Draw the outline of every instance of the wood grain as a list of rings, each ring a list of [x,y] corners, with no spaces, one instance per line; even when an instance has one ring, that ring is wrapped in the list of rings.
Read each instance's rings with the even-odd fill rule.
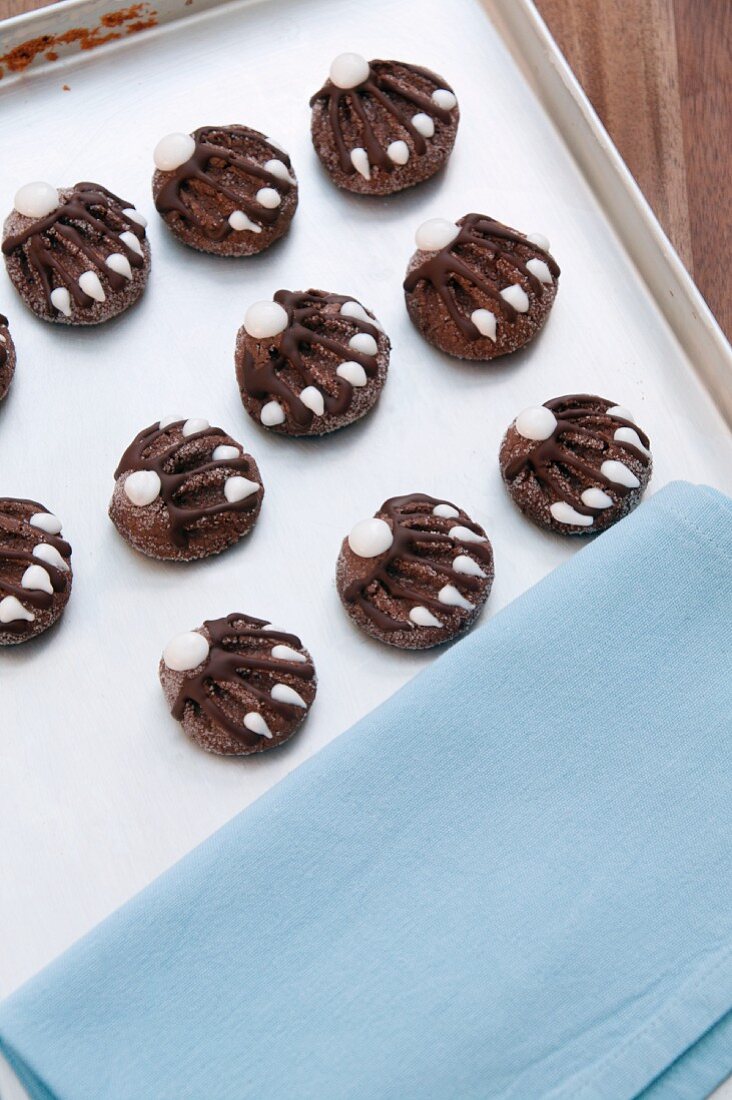
[[[732,333],[732,265],[726,262],[731,240],[732,179],[729,150],[732,125],[732,4],[727,0],[535,0],[542,15],[668,235],[727,334]]]

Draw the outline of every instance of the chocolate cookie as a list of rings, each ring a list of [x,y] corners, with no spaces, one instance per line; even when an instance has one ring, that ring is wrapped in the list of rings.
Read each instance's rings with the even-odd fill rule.
[[[336,570],[337,589],[347,613],[370,636],[403,649],[425,649],[453,638],[472,626],[490,592],[494,575],[492,547],[483,529],[454,505],[419,493],[387,500],[372,519],[361,520],[343,542]]]
[[[16,363],[16,354],[14,344],[9,331],[9,321],[4,315],[0,314],[0,402],[6,396],[14,374]]]
[[[247,755],[272,749],[290,739],[304,721],[315,698],[317,681],[312,658],[297,636],[280,631],[266,622],[241,613],[235,613],[223,618],[205,622],[199,629],[176,636],[166,647],[159,665],[159,676],[173,716],[180,721],[185,732],[206,751],[226,755]]]
[[[235,357],[237,378],[244,407],[256,421],[284,435],[320,435],[336,430],[364,416],[376,404],[386,379],[391,343],[373,314],[352,298],[311,289],[303,292],[277,291],[273,301],[257,302],[249,308],[237,337]]]
[[[217,554],[235,543],[250,531],[258,518],[264,491],[257,465],[238,443],[222,430],[201,419],[180,419],[173,417],[161,421],[140,432],[125,452],[115,473],[116,483],[109,510],[110,517],[120,533],[131,545],[146,555],[163,560],[192,560]]]
[[[59,619],[68,601],[72,587],[71,546],[60,537],[62,525],[56,517],[35,501],[11,498],[0,498],[0,645],[11,645],[23,642],[45,631]]]
[[[366,60],[358,54],[347,53],[339,56],[332,62],[328,81],[310,100],[312,111],[311,131],[314,147],[329,176],[337,186],[361,194],[386,195],[420,183],[437,173],[446,162],[454,145],[459,119],[456,95],[442,78],[429,70],[398,61]]]
[[[3,251],[9,276],[26,305],[41,319],[64,324],[89,325],[104,322],[121,313],[135,303],[144,290],[150,269],[150,252],[145,233],[145,219],[130,202],[119,198],[98,184],[84,182],[60,191],[50,185],[39,182],[26,185],[16,193],[14,209],[5,221]]]
[[[549,242],[539,234],[523,235],[484,215],[472,213],[453,223],[437,218],[422,223],[416,234],[417,251],[410,260],[404,285],[407,308],[413,323],[427,340],[445,353],[461,358],[486,361],[517,350],[533,339],[545,322],[557,292],[560,269],[548,251]]]
[[[206,252],[229,256],[245,256],[263,251],[286,232],[294,215],[298,200],[297,182],[288,155],[275,143],[257,131],[241,125],[201,127],[192,134],[172,133],[161,139],[154,151],[156,170],[153,177],[153,193],[156,207],[173,234],[190,247]]]
[[[548,401],[542,406],[525,409],[510,426],[502,442],[499,459],[503,478],[511,496],[525,514],[540,526],[565,534],[594,534],[612,525],[636,506],[651,476],[652,465],[648,438],[634,422],[630,412],[606,399],[590,395],[569,395]]]

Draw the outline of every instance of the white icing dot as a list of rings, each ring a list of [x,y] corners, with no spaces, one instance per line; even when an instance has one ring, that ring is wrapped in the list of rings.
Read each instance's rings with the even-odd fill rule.
[[[165,417],[159,421],[159,429],[163,430],[185,419],[185,418],[179,415],[173,415]]]
[[[438,503],[432,510],[432,514],[441,518],[458,518],[460,512],[453,506],[446,503]]]
[[[457,100],[453,92],[447,89],[437,89],[432,93],[431,100],[440,108],[446,110],[452,110],[457,104]]]
[[[194,631],[189,631],[174,637],[166,646],[163,652],[163,661],[168,668],[174,671],[189,671],[197,667],[209,656],[209,643],[203,635]]]
[[[133,232],[128,230],[119,234],[119,240],[132,250],[142,257],[143,254],[143,249],[139,239]]]
[[[351,349],[366,355],[376,355],[378,350],[378,344],[374,337],[367,333],[357,333],[349,339],[348,344]]]
[[[186,420],[182,427],[182,433],[184,437],[188,437],[197,433],[207,430],[210,426],[209,422],[205,419],[201,418],[191,418]]]
[[[278,660],[282,660],[290,662],[307,663],[307,657],[298,651],[285,644],[276,644],[271,651],[271,656]]]
[[[224,494],[227,501],[233,504],[245,499],[258,491],[260,487],[259,483],[238,475],[227,478],[224,485]]]
[[[433,119],[428,115],[421,111],[413,116],[411,120],[412,124],[419,134],[426,138],[431,138],[434,134],[435,127]]]
[[[610,496],[602,490],[595,487],[584,490],[581,494],[582,503],[591,508],[604,509],[612,506],[614,502]]]
[[[640,481],[636,476],[624,463],[613,460],[605,460],[601,466],[601,474],[613,483],[622,485],[628,488],[636,488],[640,486]]]
[[[458,236],[460,229],[455,223],[441,218],[432,218],[421,224],[415,233],[415,241],[418,249],[424,251],[435,251],[446,247]]]
[[[410,620],[417,626],[442,628],[444,624],[438,619],[426,608],[422,606],[415,606],[410,610],[409,615]]]
[[[393,543],[393,531],[387,522],[380,518],[375,517],[358,522],[351,531],[348,537],[348,543],[353,553],[362,558],[369,558],[376,557],[389,550]]]
[[[86,271],[79,276],[78,283],[82,291],[91,298],[101,303],[105,301],[106,297],[104,290],[97,274],[92,271]]]
[[[46,543],[40,543],[33,548],[32,555],[50,565],[62,571],[68,572],[70,568],[60,553],[53,545]]]
[[[228,461],[236,459],[240,456],[240,452],[238,448],[230,445],[223,445],[223,444],[216,447],[212,454],[212,459],[215,461]]]
[[[371,180],[371,171],[366,150],[360,147],[357,147],[350,151],[350,159],[353,166],[362,177],[367,180]]]
[[[273,427],[282,424],[286,419],[284,410],[278,402],[271,400],[262,407],[260,414],[260,420],[263,425],[267,427]]]
[[[344,89],[354,88],[363,83],[368,79],[370,72],[369,63],[360,54],[348,52],[336,57],[331,64],[329,73],[330,79],[337,87]]]
[[[253,222],[242,210],[235,210],[228,216],[228,222],[232,229],[236,231],[249,231],[257,233],[262,233],[262,227]]]
[[[547,237],[540,233],[531,233],[526,235],[527,242],[528,241],[544,251],[548,252],[550,249],[550,243]]]
[[[389,144],[386,150],[387,155],[392,162],[398,165],[402,165],[406,164],[409,158],[409,149],[406,143],[402,140],[398,140]]]
[[[266,136],[266,140],[268,144],[282,153],[286,154],[287,152],[281,143],[277,142],[275,139],[270,136]]]
[[[522,287],[517,284],[514,284],[500,291],[500,296],[514,308],[518,313],[526,313],[529,308],[529,299]]]
[[[133,505],[140,507],[146,506],[153,502],[159,495],[161,487],[161,482],[157,472],[150,470],[138,470],[130,473],[125,480],[123,487],[126,495]]]
[[[465,610],[473,610],[475,605],[462,596],[458,589],[453,585],[448,584],[441,588],[438,594],[439,601],[445,605],[459,607]]]
[[[614,440],[618,442],[629,444],[646,455],[650,454],[649,450],[643,445],[638,434],[634,429],[625,426],[617,429],[614,434]]]
[[[58,287],[53,289],[50,295],[51,302],[58,311],[67,317],[71,315],[71,299],[69,290],[65,287]]]
[[[557,522],[564,524],[569,524],[581,526],[590,526],[593,522],[593,518],[582,514],[578,512],[568,503],[564,501],[559,501],[550,505],[550,513]]]
[[[21,582],[22,587],[29,590],[35,590],[43,591],[51,595],[53,594],[53,588],[49,574],[44,567],[37,565],[30,565],[24,572]]]
[[[494,313],[484,308],[480,308],[473,311],[470,319],[476,327],[481,335],[489,338],[495,342],[496,338],[496,317]]]
[[[32,218],[44,218],[59,207],[59,195],[57,189],[44,182],[38,181],[26,184],[17,191],[14,200],[14,208],[19,214]]]
[[[251,711],[246,714],[243,721],[246,728],[257,735],[262,736],[268,739],[272,739],[272,734],[264,718],[257,711]]]
[[[194,138],[188,134],[177,132],[166,135],[158,142],[153,152],[153,159],[156,166],[160,171],[173,171],[185,163],[193,156],[196,146]]]
[[[340,308],[340,312],[342,316],[358,319],[367,323],[383,331],[383,327],[377,318],[370,316],[366,310],[360,303],[353,301],[349,301],[342,304]]]
[[[35,621],[35,615],[25,608],[15,596],[7,596],[0,601],[0,623],[10,623],[19,620],[30,622]]]
[[[126,256],[120,253],[113,253],[107,257],[105,264],[111,270],[131,281],[133,274],[130,263]]]
[[[606,410],[607,415],[613,417],[633,421],[634,417],[630,410],[621,406],[612,406]]]
[[[287,182],[293,182],[293,179],[287,166],[284,162],[278,159],[271,159],[264,164],[264,168],[269,174]]]
[[[256,199],[259,204],[268,209],[273,209],[279,206],[281,202],[281,197],[279,193],[276,189],[269,187],[265,187],[258,190],[256,194]]]
[[[477,533],[462,525],[456,525],[449,530],[449,537],[461,542],[472,542],[481,543],[486,541],[485,536]]]
[[[300,694],[287,684],[278,683],[273,686],[271,692],[271,696],[275,701],[292,705],[303,708],[307,708],[307,704]]]
[[[131,220],[137,224],[144,228],[147,226],[147,219],[138,211],[134,208],[127,208],[123,210],[123,214],[127,216],[129,220]]]
[[[315,387],[311,385],[304,388],[299,395],[300,401],[317,416],[323,416],[325,408],[323,393]]]
[[[254,302],[247,310],[244,319],[244,327],[246,332],[256,339],[264,339],[273,337],[286,329],[288,324],[288,316],[286,310],[277,302],[270,300]]]
[[[51,535],[59,535],[62,529],[62,524],[60,519],[51,513],[36,513],[30,517],[29,522],[31,525]]]
[[[546,262],[537,258],[532,258],[526,264],[526,268],[537,278],[543,283],[548,284],[553,284],[553,278]]]
[[[557,420],[552,411],[544,406],[526,408],[516,418],[514,426],[519,435],[529,440],[542,441],[551,437],[557,426]]]
[[[452,563],[452,567],[456,573],[478,577],[483,577],[486,575],[484,571],[473,559],[466,555],[457,555]]]
[[[368,381],[368,377],[362,365],[354,361],[347,361],[340,364],[336,369],[336,374],[347,381],[353,386],[358,388],[366,386]]]

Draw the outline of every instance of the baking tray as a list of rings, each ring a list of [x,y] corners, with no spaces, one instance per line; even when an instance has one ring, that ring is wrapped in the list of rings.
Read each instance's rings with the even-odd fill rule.
[[[0,162],[0,210],[9,209],[19,184],[38,177],[59,185],[95,179],[131,200],[148,216],[154,266],[147,294],[130,314],[95,330],[68,330],[36,322],[0,273],[0,309],[9,315],[20,358],[12,391],[0,411],[0,492],[40,500],[60,515],[74,550],[75,590],[62,624],[43,639],[0,655],[0,996],[8,993],[204,838],[433,661],[438,653],[402,653],[372,642],[354,628],[340,608],[332,577],[341,537],[388,496],[419,490],[456,501],[487,528],[495,547],[497,580],[482,622],[582,546],[532,527],[505,498],[495,456],[504,428],[520,408],[566,392],[597,391],[632,409],[654,444],[652,492],[677,477],[732,490],[732,442],[725,420],[732,408],[732,368],[727,344],[530,4],[521,0],[370,0],[268,0],[222,4],[170,0],[120,13],[108,0],[73,0],[0,26],[0,56],[22,59],[0,79],[0,129],[7,154]],[[380,405],[363,423],[320,441],[278,439],[255,426],[241,408],[233,372],[233,341],[247,305],[279,289],[312,286],[351,294],[375,310],[393,340],[392,365]],[[558,299],[544,333],[530,349],[489,366],[452,361],[427,345],[408,323],[400,287],[416,227],[429,216],[455,217],[474,209],[549,237],[563,274]],[[157,678],[158,656],[168,637],[235,608],[253,612],[298,632],[315,656],[320,680],[318,700],[300,736],[282,750],[243,761],[211,757],[190,744],[167,712]],[[260,522],[249,539],[217,559],[188,565],[154,563],[129,550],[105,516],[116,462],[135,432],[161,415],[205,416],[243,441],[259,462],[267,491]],[[310,145],[308,97],[321,84],[333,55],[346,50],[414,61],[442,73],[458,92],[463,120],[448,170],[425,185],[384,200],[339,193],[324,176]],[[179,245],[159,222],[150,199],[151,149],[165,132],[236,120],[265,131],[289,150],[300,181],[300,207],[288,237],[259,257],[235,261],[195,254]]]

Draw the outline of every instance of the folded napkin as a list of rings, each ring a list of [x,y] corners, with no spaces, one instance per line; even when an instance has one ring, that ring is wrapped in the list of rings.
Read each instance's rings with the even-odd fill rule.
[[[0,1046],[33,1097],[49,1100],[433,1100],[481,1098],[624,1100],[647,1090],[648,1098],[702,1097],[732,1069],[731,742],[732,502],[710,489],[675,484],[664,490],[431,665],[425,672],[216,834],[14,995],[0,1009]]]

